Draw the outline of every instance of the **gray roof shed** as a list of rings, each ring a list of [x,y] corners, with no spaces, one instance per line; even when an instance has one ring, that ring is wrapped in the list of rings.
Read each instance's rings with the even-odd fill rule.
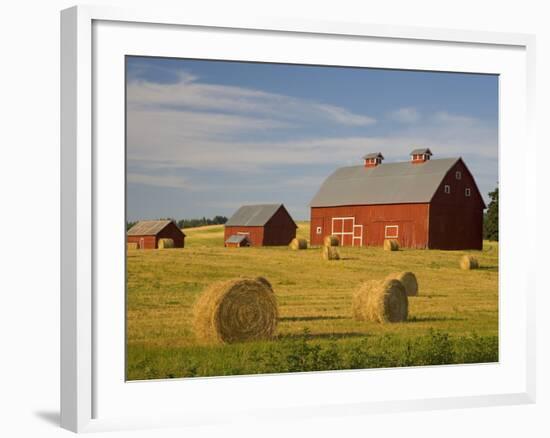
[[[137,236],[142,235],[142,236],[151,235],[156,235],[163,229],[173,221],[169,220],[145,220],[138,222],[132,227],[128,230],[127,235],[133,236]]]
[[[283,204],[263,204],[259,205],[249,205],[241,206],[231,217],[225,224],[225,226],[264,226],[282,206],[284,208]]]
[[[326,179],[310,203],[310,207],[324,207],[350,205],[368,205],[414,203],[429,203],[448,171],[458,162],[460,158],[430,160],[418,165],[410,162],[386,163],[367,169],[363,165],[339,168]]]

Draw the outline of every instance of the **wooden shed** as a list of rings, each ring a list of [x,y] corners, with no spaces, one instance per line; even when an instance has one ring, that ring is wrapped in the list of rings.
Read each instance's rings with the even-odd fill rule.
[[[225,246],[228,247],[234,247],[234,248],[250,246],[250,242],[246,234],[234,234],[229,237],[225,242]]]
[[[160,239],[167,238],[172,239],[174,243],[174,248],[183,248],[185,241],[185,235],[172,220],[146,220],[137,222],[134,226],[129,229],[127,233],[127,243],[136,243],[139,249],[154,249],[158,248],[158,243]]]
[[[262,205],[248,205],[240,207],[225,224],[224,239],[225,243],[231,236],[238,235],[245,235],[251,246],[269,246],[288,245],[296,235],[297,226],[283,204],[264,204]]]
[[[397,239],[401,247],[456,250],[461,249],[482,249],[483,221],[484,202],[473,176],[461,158],[431,159],[433,153],[428,149],[416,149],[411,152],[409,161],[382,164],[383,156],[379,153],[365,155],[363,165],[339,168],[325,180],[311,202],[311,220],[310,239],[312,245],[321,245],[325,236],[336,235],[343,246],[382,246],[385,239]]]

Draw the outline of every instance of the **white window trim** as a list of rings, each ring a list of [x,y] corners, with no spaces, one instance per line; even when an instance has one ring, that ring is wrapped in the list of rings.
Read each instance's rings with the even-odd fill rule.
[[[446,194],[450,194],[451,192],[451,186],[447,184],[444,187],[444,191]]]
[[[388,239],[394,239],[399,237],[399,225],[386,225],[385,228],[385,238]],[[395,235],[389,236],[388,235],[388,228],[396,228],[397,230]]]
[[[462,175],[461,171],[456,171],[455,176],[455,177],[457,180],[461,180]]]
[[[237,235],[243,235],[250,236],[250,232],[237,232]]]
[[[470,189],[469,187],[465,189],[465,195],[466,197],[470,197],[471,195],[471,187]]]
[[[316,234],[322,234],[322,228],[321,226],[317,226],[316,229]]]

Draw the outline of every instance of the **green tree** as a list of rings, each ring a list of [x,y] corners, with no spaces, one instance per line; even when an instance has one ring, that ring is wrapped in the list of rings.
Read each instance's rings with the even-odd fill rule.
[[[498,219],[498,202],[499,192],[498,187],[495,190],[489,193],[490,200],[488,207],[485,217],[484,226],[484,238],[493,241],[499,241],[499,233],[498,228],[499,224]]]

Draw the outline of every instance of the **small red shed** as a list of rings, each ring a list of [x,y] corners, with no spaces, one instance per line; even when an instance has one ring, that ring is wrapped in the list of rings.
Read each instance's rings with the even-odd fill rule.
[[[248,205],[240,207],[225,224],[224,241],[227,242],[233,235],[242,235],[246,236],[251,246],[279,246],[287,245],[295,238],[297,226],[283,204],[264,204],[262,205]]]
[[[401,247],[455,250],[460,249],[482,249],[483,213],[485,205],[472,174],[461,158],[432,159],[432,152],[428,149],[416,149],[411,152],[409,161],[382,164],[383,156],[378,152],[363,156],[363,165],[339,168],[325,180],[311,202],[310,241],[312,245],[321,245],[325,236],[332,235],[337,236],[343,246],[382,246],[385,239],[397,239]]]
[[[127,243],[136,243],[139,249],[154,249],[158,248],[158,241],[163,238],[168,238],[173,240],[174,244],[174,248],[184,248],[185,235],[172,220],[146,220],[137,222],[127,233]]]

